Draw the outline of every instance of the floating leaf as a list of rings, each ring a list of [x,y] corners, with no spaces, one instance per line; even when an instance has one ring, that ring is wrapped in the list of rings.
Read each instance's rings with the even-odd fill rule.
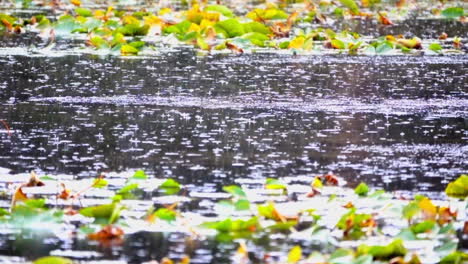
[[[290,250],[288,254],[287,261],[289,263],[296,263],[301,260],[302,256],[302,250],[300,246],[298,245],[296,245]]]
[[[243,26],[244,30],[246,33],[251,32],[255,32],[267,35],[272,33],[269,27],[268,27],[261,23],[254,21],[255,22],[244,23]]]
[[[228,186],[224,186],[223,189],[224,191],[229,193],[235,196],[246,197],[246,193],[244,192],[242,188],[236,185],[230,185]]]
[[[132,179],[142,180],[146,180],[148,178],[144,170],[138,170],[133,174]],[[133,45],[132,45],[133,47],[138,48]],[[144,46],[144,41],[143,44]]]
[[[366,255],[364,254],[372,255],[375,259],[388,260],[394,258],[394,257],[405,256],[408,250],[404,247],[403,242],[401,239],[397,239],[385,246],[374,246],[360,245],[357,250],[358,255]]]
[[[234,15],[232,11],[227,7],[223,5],[208,5],[204,10],[204,11],[211,12],[216,12],[220,13],[225,16],[227,17],[231,17]]]
[[[287,13],[286,13],[282,10],[272,7],[273,8],[261,9],[255,9],[247,14],[246,17],[247,17],[255,21],[273,20],[282,19],[287,19],[288,17]]]
[[[23,193],[22,188],[21,186],[16,189],[14,194],[12,198],[11,207],[13,207],[19,202],[27,201],[28,199],[28,198],[24,192]]]
[[[240,211],[241,210],[249,210],[250,208],[250,202],[248,200],[244,199],[242,199],[238,200],[238,201],[234,203],[235,208]]]
[[[181,188],[181,187],[180,183],[179,183],[173,179],[169,178],[160,185],[160,188],[164,190],[166,193],[167,194],[175,194],[179,192]]]
[[[93,181],[92,186],[94,188],[103,188],[107,186],[108,185],[108,181],[104,179],[102,178],[104,177],[101,177],[97,178]]]
[[[415,202],[411,202],[404,206],[404,207],[402,211],[403,217],[409,221],[418,214],[421,210],[417,203]]]
[[[113,240],[121,241],[124,234],[124,231],[119,227],[118,227],[111,225],[107,225],[104,227],[99,231],[95,233],[88,234],[88,238],[92,240],[96,240],[101,242],[102,243],[108,243],[112,241]]]
[[[75,11],[77,15],[85,17],[91,17],[93,14],[91,10],[84,8],[75,8]]]
[[[203,224],[204,227],[218,230],[220,232],[235,232],[246,231],[253,232],[257,229],[259,224],[258,221],[257,217],[253,217],[245,221],[241,219],[233,220],[230,218],[225,219],[225,220],[214,222],[208,222]]]
[[[286,190],[287,188],[287,186],[283,183],[282,183],[276,179],[268,178],[266,181],[265,189],[278,190]]]
[[[33,264],[72,264],[73,262],[72,260],[67,258],[54,256],[46,256],[48,257],[43,257],[38,259],[33,262]]]
[[[455,18],[460,17],[464,15],[464,11],[463,8],[459,7],[450,7],[445,9],[441,12],[442,16],[443,16],[447,18]]]
[[[410,227],[413,233],[417,234],[422,233],[424,233],[432,230],[435,226],[436,222],[431,220],[428,220],[421,222],[414,225]]]
[[[359,8],[357,4],[354,0],[339,0],[341,4],[342,4],[350,10],[353,15],[355,15],[359,14]]]
[[[96,221],[100,222],[104,222],[113,223],[117,220],[120,215],[122,208],[118,203],[110,203],[112,204],[107,204],[89,207],[84,208],[79,211],[83,216],[95,218]]]
[[[442,46],[440,44],[436,43],[431,43],[433,44],[430,44],[428,48],[430,48],[428,49],[437,53],[440,53],[442,49]]]
[[[373,220],[372,215],[368,214],[356,214],[356,208],[352,207],[349,211],[342,216],[336,225],[339,229],[343,230],[343,236],[348,239],[358,239],[365,235],[363,228],[370,228],[371,231],[376,225],[375,221]]]
[[[465,199],[468,195],[468,175],[462,175],[454,181],[450,182],[447,187],[446,186],[445,193],[450,197],[452,197],[461,199]]]
[[[468,254],[463,252],[456,251],[442,258],[442,260],[440,260],[439,264],[465,264],[468,259]]]
[[[250,40],[251,43],[258,46],[262,47],[265,45],[265,41],[269,41],[269,37],[261,33],[253,32],[252,32],[242,35],[242,38]]]
[[[413,49],[420,49],[422,48],[421,39],[415,37],[411,39],[397,39],[397,43],[404,47],[404,48]]]
[[[393,46],[389,43],[388,42],[384,42],[384,43],[379,44],[376,48],[375,50],[377,54],[383,54],[388,52],[389,51],[393,50]]]
[[[231,38],[239,36],[241,36],[245,33],[243,25],[236,19],[232,18],[233,19],[229,19],[222,21],[218,22],[215,26],[216,32],[222,34],[227,38]]]
[[[367,195],[369,191],[369,187],[365,183],[361,182],[355,189],[354,191],[355,193],[356,194],[360,196],[367,196]]]
[[[176,212],[172,210],[165,208],[159,208],[154,214],[157,218],[170,222],[177,220],[176,219]]]
[[[124,55],[137,55],[139,51],[138,49],[130,45],[123,45],[121,48],[121,54]]]

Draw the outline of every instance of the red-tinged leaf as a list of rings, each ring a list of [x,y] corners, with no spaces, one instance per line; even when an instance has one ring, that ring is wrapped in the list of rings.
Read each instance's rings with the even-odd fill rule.
[[[386,25],[393,25],[394,23],[383,13],[382,12],[378,12],[378,20],[381,24]]]
[[[338,177],[331,173],[329,173],[322,176],[321,175],[322,181],[324,181],[326,185],[328,185],[335,186],[339,184]]]
[[[110,242],[114,243],[115,242],[118,244],[122,242],[122,239],[124,235],[124,231],[119,227],[114,226],[112,225],[108,225],[104,227],[99,231],[95,233],[88,234],[88,238],[92,240],[98,241],[104,244],[109,244]]]
[[[71,193],[71,190],[66,188],[65,184],[63,183],[59,184],[61,185],[62,190],[58,196],[59,199],[67,200],[72,197]]]

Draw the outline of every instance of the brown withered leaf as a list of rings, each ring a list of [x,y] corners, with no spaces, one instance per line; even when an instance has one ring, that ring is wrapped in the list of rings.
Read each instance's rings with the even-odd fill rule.
[[[463,230],[463,234],[468,235],[468,221],[465,221],[464,224]]]
[[[406,0],[398,0],[398,2],[396,4],[397,8],[403,8],[406,4]]]
[[[444,40],[448,38],[448,34],[444,32],[439,36],[439,40]]]
[[[10,128],[7,122],[3,120],[0,120],[0,124],[1,122],[7,131],[8,136],[11,136],[11,133]]]
[[[29,199],[22,189],[24,187],[35,187],[44,186],[45,184],[41,181],[39,179],[37,175],[33,170],[30,175],[30,179],[26,182],[21,184],[20,186],[16,188],[11,201],[11,208],[13,208],[17,203],[18,202],[25,201]]]
[[[0,20],[5,27],[6,27],[9,32],[12,32],[13,31],[13,27],[11,23],[7,20],[6,19],[2,19]]]
[[[280,37],[281,38],[285,37],[289,37],[290,32],[299,14],[296,10],[295,12],[294,12],[290,15],[285,23],[283,22],[278,22],[271,26],[270,27],[271,30],[276,37]]]
[[[230,50],[236,53],[238,53],[242,54],[244,52],[242,48],[240,48],[237,46],[229,42],[226,42],[226,47]]]
[[[22,191],[22,187],[24,186],[19,186],[15,191],[14,195],[12,196],[11,207],[12,208],[19,202],[28,200],[28,198],[24,192]]]
[[[45,184],[41,181],[39,179],[37,175],[34,171],[31,171],[30,176],[30,178],[28,182],[25,186],[27,187],[31,187],[44,186]]]
[[[349,202],[342,206],[343,207],[348,209],[351,208],[355,207],[353,203],[350,201]]]

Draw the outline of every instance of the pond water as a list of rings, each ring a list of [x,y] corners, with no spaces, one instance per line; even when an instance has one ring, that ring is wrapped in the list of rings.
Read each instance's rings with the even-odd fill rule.
[[[7,122],[0,125],[0,172],[6,175],[23,175],[34,169],[38,174],[60,175],[77,179],[94,177],[99,173],[130,173],[139,168],[157,178],[175,178],[189,191],[200,194],[201,199],[183,205],[194,211],[208,214],[213,199],[209,195],[219,193],[226,184],[249,183],[258,187],[267,178],[279,178],[305,183],[315,176],[331,171],[343,178],[351,188],[363,181],[374,187],[405,194],[422,193],[438,198],[449,181],[468,171],[468,56],[383,56],[377,57],[332,55],[322,56],[295,56],[266,53],[239,55],[213,55],[199,56],[191,49],[182,47],[151,57],[129,58],[82,55],[45,56],[41,55],[26,56],[15,50],[3,50],[0,59],[0,120]],[[190,241],[180,233],[142,232],[131,234],[121,247],[102,248],[87,241],[34,235],[19,239],[6,231],[1,234],[0,252],[8,262],[23,261],[22,256],[31,259],[53,252],[78,259],[111,259],[134,263],[166,256],[178,257],[190,251],[193,263],[231,263],[227,253],[235,249],[233,245],[219,244],[215,240]],[[256,238],[256,243],[266,249],[279,252],[286,251],[282,238],[273,242],[266,236]],[[16,39],[10,35],[0,44],[6,48],[20,43],[27,48],[27,38]],[[443,29],[466,35],[466,28],[456,23],[447,23]],[[2,207],[8,207],[9,198],[2,194]],[[366,31],[366,25],[352,25],[356,31]],[[0,180],[3,189],[7,189],[10,181]],[[152,204],[153,193],[142,204]]]

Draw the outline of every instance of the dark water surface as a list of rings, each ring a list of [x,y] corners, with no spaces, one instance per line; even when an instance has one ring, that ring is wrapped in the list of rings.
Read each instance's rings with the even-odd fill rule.
[[[225,55],[197,57],[190,51],[182,51],[150,59],[94,58],[90,56],[40,57],[11,56],[1,57],[0,96],[2,103],[0,117],[12,127],[11,137],[2,129],[0,141],[0,166],[19,174],[33,169],[48,173],[62,173],[86,177],[102,171],[122,171],[141,168],[160,176],[177,177],[184,183],[205,184],[228,184],[241,177],[256,178],[316,174],[334,171],[353,184],[363,180],[390,190],[441,191],[447,181],[468,170],[468,103],[467,56],[435,57],[351,57],[329,56],[295,57],[265,54],[242,56]]]

